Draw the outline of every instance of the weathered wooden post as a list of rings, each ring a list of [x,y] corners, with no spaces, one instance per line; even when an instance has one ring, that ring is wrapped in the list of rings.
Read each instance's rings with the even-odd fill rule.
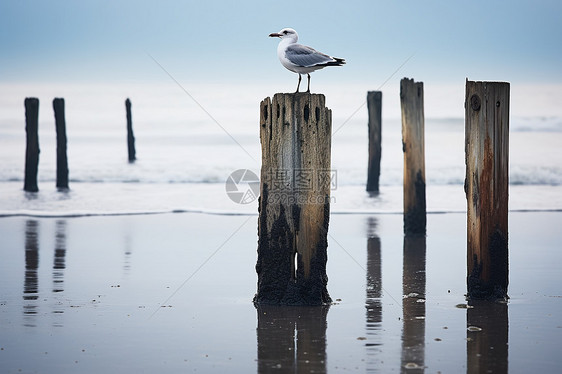
[[[381,137],[382,115],[382,91],[369,91],[367,95],[368,117],[369,145],[368,174],[366,191],[375,193],[379,192],[380,163],[381,159]]]
[[[508,190],[509,186],[508,169],[509,147],[509,106],[510,84],[503,82],[476,82],[466,80],[465,112],[465,156],[466,168],[465,189],[467,200],[467,277],[468,297],[476,299],[502,299],[507,297],[508,277]]]
[[[266,98],[260,103],[260,136],[262,151],[258,230],[258,257],[256,267],[258,278],[257,292],[253,302],[261,304],[296,305],[321,305],[331,302],[327,289],[326,263],[327,259],[327,239],[330,205],[330,193],[332,173],[330,169],[331,155],[331,110],[325,107],[325,95],[304,93],[286,94],[277,93],[272,99]]]
[[[412,79],[403,78],[401,81],[401,88],[400,92],[402,121],[402,137],[404,157],[404,234],[424,235],[426,231],[425,165],[424,134],[424,105],[423,82],[416,82]]]
[[[40,148],[39,150],[38,131],[38,122],[39,100],[36,98],[26,98],[24,102],[26,119],[26,154],[25,169],[24,190],[28,192],[38,192],[37,178],[39,158]]]
[[[67,156],[67,138],[66,133],[65,110],[65,103],[63,98],[55,98],[53,101],[53,105],[57,138],[57,160],[56,183],[56,187],[59,189],[69,189],[68,180],[68,173],[69,175]]]
[[[126,109],[127,127],[127,134],[128,154],[128,158],[129,162],[134,162],[136,159],[135,140],[133,132],[132,124],[131,103],[130,99],[128,97],[125,102]]]

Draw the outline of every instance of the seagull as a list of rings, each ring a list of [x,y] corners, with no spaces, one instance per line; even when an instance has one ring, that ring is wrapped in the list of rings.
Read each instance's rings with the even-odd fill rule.
[[[345,64],[345,60],[341,58],[332,57],[317,51],[309,46],[302,45],[297,43],[298,39],[298,33],[293,29],[289,28],[285,28],[277,33],[271,33],[268,37],[277,37],[281,38],[277,51],[280,62],[284,67],[293,72],[299,74],[299,78],[296,93],[298,93],[302,77],[301,74],[307,74],[308,80],[308,87],[306,93],[310,92],[310,73],[316,70],[321,69],[327,66],[340,66]]]

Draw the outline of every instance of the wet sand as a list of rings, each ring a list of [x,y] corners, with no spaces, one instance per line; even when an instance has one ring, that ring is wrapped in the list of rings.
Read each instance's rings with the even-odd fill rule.
[[[562,362],[559,350],[562,339],[562,295],[558,265],[562,262],[561,212],[513,212],[509,217],[510,283],[508,304],[480,303],[466,309],[466,217],[464,213],[429,214],[427,238],[404,239],[401,214],[353,215],[336,214],[331,216],[328,253],[328,290],[334,302],[330,307],[302,308],[254,307],[251,301],[256,289],[257,216],[232,216],[188,213],[99,217],[60,218],[0,217],[0,366],[3,373],[35,372],[48,373],[199,372],[209,373],[288,372],[420,372],[422,367],[427,372],[557,372]]]

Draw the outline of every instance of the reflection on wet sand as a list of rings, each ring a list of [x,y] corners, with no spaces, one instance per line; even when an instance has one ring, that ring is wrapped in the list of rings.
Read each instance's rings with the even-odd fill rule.
[[[24,301],[23,308],[24,319],[25,319],[24,325],[32,327],[35,327],[35,322],[31,317],[37,314],[38,305],[37,304],[39,283],[38,278],[39,254],[38,236],[39,224],[37,220],[27,220],[25,227],[25,270],[23,296]]]
[[[39,284],[38,272],[39,268],[39,222],[36,220],[26,220],[25,225],[25,270],[23,296],[24,302],[23,306],[24,322],[24,326],[31,327],[36,327],[33,317],[38,314]],[[57,294],[64,292],[64,271],[66,267],[66,220],[57,220],[55,231],[54,256],[52,273],[53,279],[53,284],[52,293]],[[60,304],[55,303],[54,306],[53,314],[61,314],[65,311]],[[58,319],[52,323],[56,327],[63,326]]]
[[[330,306],[298,307],[257,305],[258,321],[257,331],[258,373],[281,372],[326,373],[326,344],[327,314]]]
[[[425,236],[404,236],[403,261],[403,320],[402,343],[401,368],[401,372],[423,372],[425,364],[425,316],[426,264],[426,240]]]
[[[56,221],[55,246],[54,258],[53,271],[53,291],[55,293],[64,291],[64,271],[65,267],[66,247],[66,221],[62,220]]]
[[[506,302],[483,301],[470,301],[469,304],[472,308],[467,309],[467,373],[508,373],[508,306]]]
[[[131,269],[132,244],[132,241],[131,234],[128,230],[125,236],[124,249],[124,262],[123,267],[124,273],[125,275],[129,273]]]
[[[367,269],[366,300],[365,304],[366,308],[366,320],[367,340],[366,344],[367,350],[367,372],[375,372],[379,371],[377,365],[381,360],[380,356],[381,352],[382,339],[381,335],[382,329],[382,306],[381,299],[382,295],[381,260],[381,245],[380,238],[376,235],[377,221],[374,217],[369,217],[367,223],[367,232],[368,236],[367,243]]]
[[[66,222],[65,220],[59,220],[56,222],[55,233],[55,245],[54,252],[53,275],[53,293],[62,293],[64,290],[64,273],[66,266]],[[62,303],[54,303],[53,315],[58,316],[64,313],[64,309]],[[61,317],[57,317],[53,322],[53,327],[64,327],[60,319]]]

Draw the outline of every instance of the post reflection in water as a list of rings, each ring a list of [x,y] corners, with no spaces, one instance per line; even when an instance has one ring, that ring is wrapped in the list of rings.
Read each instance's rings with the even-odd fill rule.
[[[382,329],[382,304],[381,299],[382,295],[381,258],[381,245],[380,238],[376,235],[377,225],[377,218],[369,217],[367,221],[367,263],[366,300],[365,304],[366,310],[366,328],[367,340],[366,344],[367,350],[367,372],[378,372],[377,365],[381,360],[380,356],[381,352],[382,339],[381,335]]]
[[[328,306],[301,307],[287,306],[257,305],[258,323],[257,329],[258,373],[281,372],[303,372],[326,373],[326,335]]]
[[[66,267],[67,237],[66,233],[67,223],[65,220],[57,220],[55,228],[55,243],[54,252],[53,275],[53,288],[52,292],[56,294],[64,292],[64,272]],[[59,316],[64,313],[64,309],[63,304],[59,302],[60,303],[54,303],[53,315]],[[61,317],[59,317],[53,321],[53,327],[63,327]]]
[[[426,240],[425,236],[404,236],[403,261],[403,324],[402,339],[401,372],[423,372],[425,364],[425,317],[426,261]]]
[[[39,278],[38,274],[39,268],[39,220],[26,220],[25,225],[25,271],[23,293],[24,305],[23,303],[24,326],[31,327],[36,327],[34,316],[38,314],[37,310],[39,305],[37,301],[39,298]],[[52,293],[58,295],[64,291],[64,271],[66,267],[66,220],[57,220],[55,226],[54,257],[52,271],[53,282]],[[64,313],[63,303],[54,302],[52,314],[60,314]],[[53,326],[58,327],[63,326],[58,319],[53,322]]]
[[[498,373],[508,373],[508,307],[507,303],[482,300],[483,301],[469,301],[469,304],[472,308],[467,309],[467,373],[485,373],[489,372]]]
[[[33,321],[30,317],[37,314],[37,303],[39,286],[38,277],[39,255],[38,233],[39,229],[39,223],[35,220],[27,220],[25,227],[25,270],[23,296],[24,301],[23,308],[24,317],[28,316],[24,324],[27,326],[35,326]]]
[[[55,244],[54,258],[53,271],[53,293],[64,292],[64,275],[66,252],[66,221],[62,220],[56,221]]]

